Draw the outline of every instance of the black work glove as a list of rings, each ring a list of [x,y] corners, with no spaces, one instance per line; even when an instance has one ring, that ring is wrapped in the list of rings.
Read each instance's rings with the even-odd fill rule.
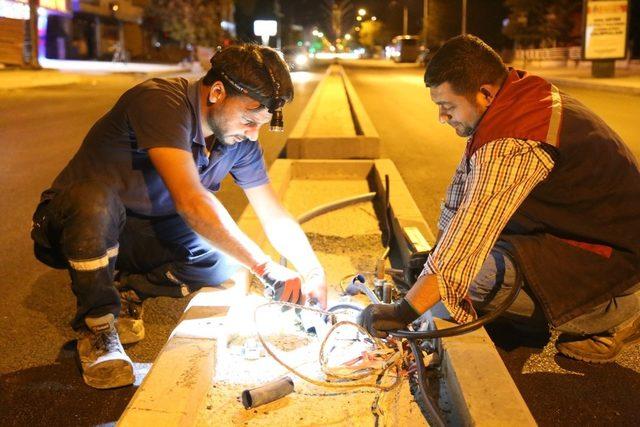
[[[274,262],[270,260],[252,268],[251,271],[261,280],[265,287],[272,295],[273,299],[297,304],[301,303],[301,291],[302,281],[300,275],[294,271]]]
[[[366,307],[359,316],[359,324],[365,328],[372,336],[379,338],[385,338],[387,335],[386,331],[403,329],[420,316],[404,297],[400,302],[393,304],[372,304]]]

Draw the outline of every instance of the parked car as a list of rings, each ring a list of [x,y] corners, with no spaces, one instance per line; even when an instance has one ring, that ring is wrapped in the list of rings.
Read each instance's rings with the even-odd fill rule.
[[[405,35],[400,35],[393,38],[390,47],[390,58],[396,62],[415,62],[418,58],[421,52],[421,40],[419,36]]]

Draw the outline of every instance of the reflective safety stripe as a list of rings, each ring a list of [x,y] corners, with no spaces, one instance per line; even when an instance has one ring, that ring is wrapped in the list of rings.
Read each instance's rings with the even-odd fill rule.
[[[107,250],[106,254],[101,257],[83,260],[76,260],[68,259],[69,264],[71,268],[77,271],[94,271],[108,266],[110,258],[116,257],[118,254],[119,247],[115,246]]]
[[[558,89],[555,85],[551,85],[551,102],[552,100],[551,109],[551,113],[547,135],[546,142],[558,148],[560,142],[559,137],[560,126],[562,118],[562,102],[560,93]]]
[[[175,284],[179,286],[182,296],[186,296],[189,295],[190,291],[189,287],[184,283],[178,280],[175,276],[171,271],[167,271],[165,274],[166,277]]]

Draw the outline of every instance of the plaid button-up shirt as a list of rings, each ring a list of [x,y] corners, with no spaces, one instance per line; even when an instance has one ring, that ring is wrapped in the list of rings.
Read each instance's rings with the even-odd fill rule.
[[[542,142],[506,138],[489,142],[476,151],[468,161],[465,154],[456,171],[442,204],[438,227],[441,232],[440,240],[428,259],[421,274],[436,274],[438,282],[441,299],[455,320],[462,323],[475,319],[475,312],[467,295],[469,287],[508,221],[535,186],[546,178],[554,165],[554,161],[541,146]]]

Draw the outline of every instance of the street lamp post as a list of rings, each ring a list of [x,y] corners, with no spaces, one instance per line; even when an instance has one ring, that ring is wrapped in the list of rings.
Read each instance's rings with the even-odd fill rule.
[[[423,5],[423,26],[424,46],[427,47],[428,45],[428,4],[429,0],[424,0]]]
[[[464,35],[466,34],[467,18],[467,0],[462,0],[462,17],[461,34]]]
[[[29,26],[29,30],[31,46],[30,53],[29,67],[33,69],[40,69],[41,67],[39,61],[39,38],[37,20],[38,22],[38,14],[39,0],[29,0],[30,17]]]
[[[404,35],[408,34],[408,7],[406,3],[405,3],[403,7],[403,33]]]

